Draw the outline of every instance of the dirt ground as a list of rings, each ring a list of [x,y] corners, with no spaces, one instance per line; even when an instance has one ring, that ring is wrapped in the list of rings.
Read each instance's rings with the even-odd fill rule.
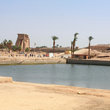
[[[18,82],[14,82],[12,83],[0,83],[0,110],[110,110],[110,90],[101,90],[82,88],[66,86],[51,85],[47,85],[28,83]]]

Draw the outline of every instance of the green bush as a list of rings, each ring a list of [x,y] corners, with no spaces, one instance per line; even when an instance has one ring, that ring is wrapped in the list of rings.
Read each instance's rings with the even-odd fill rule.
[[[25,52],[29,52],[29,48],[27,48],[26,47]]]
[[[12,50],[15,51],[17,51],[18,48],[15,44],[13,47],[12,45]]]

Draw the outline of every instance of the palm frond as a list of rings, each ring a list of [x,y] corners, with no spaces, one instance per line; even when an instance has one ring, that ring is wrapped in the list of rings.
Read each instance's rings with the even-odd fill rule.
[[[93,40],[94,38],[91,36],[89,36],[89,41]]]
[[[59,38],[56,36],[52,36],[52,40],[57,40]]]

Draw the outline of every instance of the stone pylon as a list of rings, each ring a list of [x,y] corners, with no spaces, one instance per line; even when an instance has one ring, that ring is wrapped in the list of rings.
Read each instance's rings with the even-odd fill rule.
[[[20,46],[21,47],[21,51],[23,51],[24,52],[26,48],[30,48],[30,40],[27,34],[18,34],[18,37],[16,42],[16,46],[19,47]]]

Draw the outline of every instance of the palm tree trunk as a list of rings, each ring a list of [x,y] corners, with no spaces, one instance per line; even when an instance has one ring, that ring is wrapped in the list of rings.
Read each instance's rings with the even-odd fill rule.
[[[55,40],[53,40],[53,54],[55,51]]]
[[[73,50],[72,54],[72,58],[74,58],[74,54],[75,48],[75,39],[73,42],[73,48],[72,52]]]
[[[71,41],[71,57],[72,59],[73,50],[73,46]]]
[[[88,52],[88,59],[90,59],[90,42],[89,40]]]

